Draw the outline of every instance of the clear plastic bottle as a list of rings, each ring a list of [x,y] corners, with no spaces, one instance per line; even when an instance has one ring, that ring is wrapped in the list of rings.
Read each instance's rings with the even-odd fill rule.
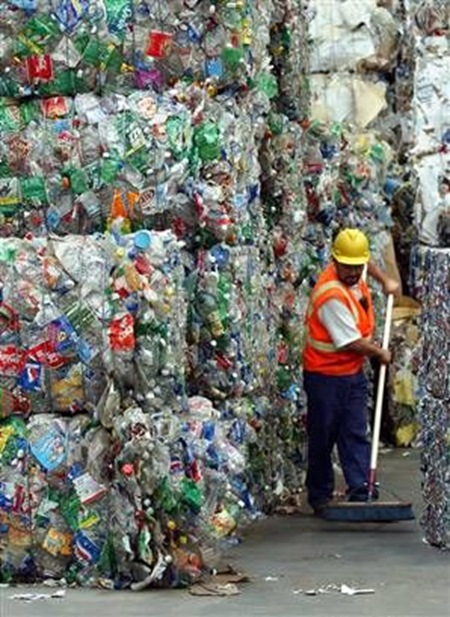
[[[63,516],[54,510],[47,514],[45,524],[38,525],[34,531],[34,537],[35,543],[33,547],[33,555],[37,570],[40,577],[58,579],[63,577],[67,567],[72,558],[73,551],[72,544],[72,533]]]

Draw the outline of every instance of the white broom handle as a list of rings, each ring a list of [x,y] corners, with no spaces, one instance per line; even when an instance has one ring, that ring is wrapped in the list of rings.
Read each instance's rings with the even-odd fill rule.
[[[379,373],[374,420],[372,439],[370,469],[372,473],[377,469],[377,462],[382,413],[383,399],[387,367],[385,364],[381,364]],[[394,300],[393,294],[389,294],[387,300],[387,304],[383,338],[382,348],[386,350],[389,348],[390,335]]]

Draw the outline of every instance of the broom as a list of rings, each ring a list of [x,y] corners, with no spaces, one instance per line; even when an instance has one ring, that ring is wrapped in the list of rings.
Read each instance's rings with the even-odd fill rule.
[[[363,502],[338,502],[327,506],[322,513],[322,517],[327,520],[347,522],[391,522],[415,519],[411,502],[393,501],[374,501],[374,492],[376,480],[377,464],[382,413],[383,398],[387,366],[383,363],[380,367],[377,390],[373,432],[372,437],[370,466],[368,482],[368,500]],[[390,293],[388,296],[383,338],[383,349],[388,349],[389,345],[390,333],[394,300],[394,296]]]

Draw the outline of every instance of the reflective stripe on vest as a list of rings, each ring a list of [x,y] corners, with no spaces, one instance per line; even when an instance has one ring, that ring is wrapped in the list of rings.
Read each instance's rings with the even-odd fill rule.
[[[314,310],[317,299],[322,295],[328,291],[332,289],[339,289],[346,296],[349,301],[350,306],[354,317],[357,323],[359,320],[359,316],[358,311],[355,305],[356,300],[352,297],[351,293],[343,284],[338,281],[330,281],[325,283],[316,289],[311,296],[308,311],[308,317],[310,317]]]
[[[306,338],[306,341],[310,346],[319,351],[322,351],[326,353],[333,353],[339,350],[333,345],[335,344],[318,341],[312,338],[308,335]],[[362,337],[365,341],[370,341],[371,337]]]

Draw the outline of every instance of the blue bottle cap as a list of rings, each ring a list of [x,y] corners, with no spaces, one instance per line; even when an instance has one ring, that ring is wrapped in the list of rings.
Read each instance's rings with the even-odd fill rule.
[[[151,244],[151,236],[150,231],[142,230],[135,233],[134,238],[134,245],[137,249],[144,250],[148,249]]]

